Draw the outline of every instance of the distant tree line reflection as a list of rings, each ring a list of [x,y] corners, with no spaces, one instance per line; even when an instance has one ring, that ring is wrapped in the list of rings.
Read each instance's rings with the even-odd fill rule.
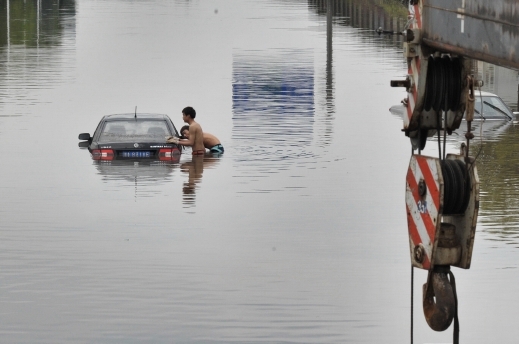
[[[0,0],[0,47],[8,45],[42,46],[46,46],[58,44],[63,31],[66,26],[66,18],[74,17],[76,10],[75,0]]]

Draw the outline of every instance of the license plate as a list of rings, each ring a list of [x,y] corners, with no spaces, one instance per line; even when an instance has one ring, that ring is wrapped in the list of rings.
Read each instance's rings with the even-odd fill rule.
[[[123,158],[150,158],[151,156],[151,152],[149,151],[124,151],[120,153]]]

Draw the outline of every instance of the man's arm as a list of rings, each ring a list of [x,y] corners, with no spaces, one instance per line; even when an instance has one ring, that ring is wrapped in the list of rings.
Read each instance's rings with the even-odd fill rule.
[[[189,139],[178,139],[177,143],[184,146],[193,146],[194,143],[191,138]]]
[[[177,137],[171,136],[167,139],[168,144],[169,143],[172,143],[181,145],[186,146],[190,146],[194,145],[189,141],[191,140],[185,139],[181,139]]]

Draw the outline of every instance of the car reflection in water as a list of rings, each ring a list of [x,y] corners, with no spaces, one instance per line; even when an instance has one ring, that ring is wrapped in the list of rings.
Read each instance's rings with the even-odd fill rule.
[[[103,176],[103,180],[107,181],[112,180],[122,180],[132,182],[138,180],[144,183],[166,181],[174,169],[178,168],[178,163],[172,162],[163,163],[161,162],[125,161],[117,160],[115,161],[93,161],[93,163],[97,169],[99,174]]]
[[[219,162],[221,155],[214,155],[210,153],[206,153],[205,155],[196,155],[192,157],[192,160],[181,164],[180,168],[182,172],[188,174],[188,178],[187,182],[184,182],[183,189],[183,203],[185,207],[193,207],[195,204],[196,189],[198,188],[201,181],[204,170],[204,168],[215,168]]]
[[[133,187],[135,198],[142,197],[148,197],[158,193],[162,193],[165,189],[160,185],[170,182],[173,172],[178,169],[179,165],[180,155],[176,162],[138,161],[117,160],[111,161],[92,161],[102,179],[103,182],[109,183],[117,188],[122,188]]]
[[[475,139],[491,139],[497,136],[508,127],[519,120],[519,112],[513,112],[503,101],[498,95],[489,92],[475,91],[474,114],[474,119],[471,124],[471,130],[475,136]],[[406,114],[406,109],[404,105],[401,104],[390,107],[390,113],[401,118]],[[463,119],[458,130],[466,131],[467,127],[467,123],[464,115]],[[447,139],[457,141],[458,137],[465,140],[464,135],[453,133],[452,137]],[[443,130],[440,134],[443,136]]]

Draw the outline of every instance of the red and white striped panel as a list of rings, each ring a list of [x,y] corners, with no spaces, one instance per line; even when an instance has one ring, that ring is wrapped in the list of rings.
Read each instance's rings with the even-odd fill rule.
[[[412,58],[408,65],[408,75],[411,75],[413,78],[413,84],[408,93],[407,112],[407,117],[404,116],[404,127],[407,128],[411,120],[414,109],[417,102],[418,93],[417,86],[419,82],[420,68],[420,55]],[[422,1],[419,1],[417,5],[409,5],[409,10],[408,8],[410,19],[411,17],[410,29],[416,28],[417,29],[422,29]]]
[[[439,159],[435,158],[418,155],[413,155],[410,162],[406,179],[406,205],[411,253],[411,260],[414,266],[428,270],[432,267],[432,256],[436,234],[440,227],[440,204],[442,188],[441,169]],[[422,262],[417,262],[413,259],[415,247],[421,244],[424,248],[425,254]],[[423,180],[427,188],[425,195],[420,196],[418,184]]]

